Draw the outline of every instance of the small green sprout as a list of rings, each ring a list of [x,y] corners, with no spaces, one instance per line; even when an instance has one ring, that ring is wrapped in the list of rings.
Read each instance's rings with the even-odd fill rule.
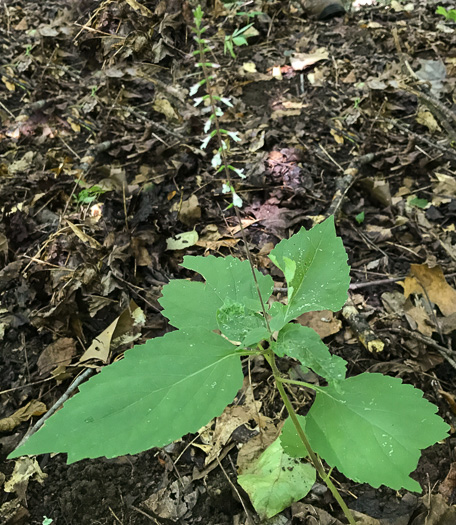
[[[434,13],[444,16],[447,20],[456,21],[456,9],[451,9],[447,10],[442,6],[438,6],[436,12]]]
[[[234,52],[234,46],[248,45],[247,39],[243,35],[249,28],[253,26],[253,22],[243,27],[235,30],[232,35],[226,35],[224,45],[224,53],[225,55],[228,51],[232,57],[232,58],[236,58],[236,54]]]
[[[355,216],[355,220],[359,223],[357,224],[361,224],[363,223],[365,219],[365,214],[363,210],[362,212],[361,212]]]
[[[88,188],[81,190],[74,198],[78,204],[89,204],[96,200],[100,195],[107,191],[97,185],[95,185]]]

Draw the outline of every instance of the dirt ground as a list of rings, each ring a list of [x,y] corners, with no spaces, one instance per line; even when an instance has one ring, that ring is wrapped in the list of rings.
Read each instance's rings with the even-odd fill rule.
[[[65,455],[43,455],[9,484],[16,461],[5,459],[39,417],[59,399],[78,375],[117,360],[133,343],[160,336],[171,329],[160,313],[160,290],[170,279],[194,277],[178,265],[185,254],[246,257],[236,220],[206,152],[199,150],[205,119],[189,98],[189,89],[198,79],[193,52],[191,4],[177,0],[168,2],[3,0],[0,4],[0,336],[0,488],[0,523],[11,524],[178,524],[238,525],[258,522],[247,496],[236,483],[237,451],[258,432],[243,424],[220,447],[218,459],[207,465],[204,435],[190,435],[164,449],[111,459],[84,460],[66,466]],[[203,6],[215,59],[221,66],[215,83],[217,92],[232,99],[233,106],[223,117],[223,125],[243,138],[230,152],[233,164],[247,173],[235,188],[245,203],[241,211],[251,251],[259,269],[274,276],[276,295],[283,293],[284,279],[265,257],[277,242],[333,213],[351,263],[350,305],[356,308],[356,315],[324,313],[299,320],[318,331],[332,352],[348,360],[349,376],[368,371],[390,374],[421,389],[453,430],[456,414],[455,346],[456,314],[456,23],[434,13],[438,5],[450,7],[448,1],[364,5],[342,17],[320,22],[308,18],[299,4],[275,1],[244,4],[242,11],[262,11],[254,17],[236,15],[219,1]],[[358,522],[373,525],[456,524],[455,437],[451,437],[425,451],[413,476],[423,487],[423,495],[356,484],[334,471],[333,476],[349,506],[360,513]],[[307,497],[268,522],[275,525],[346,523],[326,488],[318,483]],[[82,360],[94,339],[133,304],[143,310],[146,324],[121,346],[107,344],[106,353]],[[285,416],[261,358],[251,362],[245,388],[254,394],[264,415],[278,424]],[[223,53],[224,36],[252,21],[256,30],[234,58]],[[183,250],[167,250],[167,240],[195,229],[199,242]],[[30,401],[42,403],[16,421],[10,417]],[[305,414],[306,404],[297,389],[289,389],[298,410]],[[285,371],[293,364],[283,358],[278,365]]]

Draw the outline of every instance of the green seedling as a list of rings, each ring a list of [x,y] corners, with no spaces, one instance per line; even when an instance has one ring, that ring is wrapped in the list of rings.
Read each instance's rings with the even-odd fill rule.
[[[228,51],[232,57],[232,58],[236,58],[236,54],[234,52],[234,46],[238,47],[244,45],[248,45],[247,40],[243,34],[251,27],[253,26],[253,22],[243,27],[235,30],[232,35],[226,35],[224,43],[224,53],[225,55]]]
[[[99,186],[95,185],[88,188],[81,190],[78,194],[74,196],[75,199],[78,204],[89,204],[99,198],[99,196],[107,191]]]
[[[430,204],[428,200],[426,199],[420,198],[416,196],[414,196],[408,200],[408,204],[415,207],[422,209],[426,209],[429,205]]]
[[[182,267],[199,274],[205,282],[174,279],[164,287],[160,302],[163,314],[175,330],[127,351],[123,360],[113,363],[80,387],[80,391],[8,457],[49,453],[68,453],[68,464],[86,458],[135,454],[153,447],[162,447],[200,429],[232,402],[243,384],[242,359],[261,355],[269,365],[274,381],[288,414],[280,436],[238,478],[261,518],[270,518],[307,494],[318,476],[325,482],[351,525],[357,524],[321,461],[357,482],[421,492],[421,486],[409,476],[416,467],[421,450],[447,437],[449,426],[436,414],[437,408],[425,399],[422,392],[396,378],[368,372],[347,379],[345,360],[331,353],[315,331],[294,322],[303,313],[323,310],[338,311],[345,304],[349,283],[349,269],[346,252],[335,231],[334,218],[330,218],[308,231],[303,228],[289,239],[283,240],[269,253],[269,260],[282,272],[287,283],[287,299],[284,303],[273,300],[273,278],[254,269],[249,251],[245,262],[233,257],[184,256]],[[204,101],[211,110],[202,147],[208,147],[211,138],[219,142],[211,163],[216,173],[223,172],[226,180],[222,190],[232,194],[232,203],[238,219],[240,203],[229,174],[245,175],[227,161],[230,140],[240,140],[237,134],[221,128],[219,102],[229,106],[229,100],[213,93],[212,82],[217,65],[207,60],[208,41],[203,38],[202,11],[199,5],[194,12],[198,64],[205,77],[190,90],[194,96],[203,85],[207,94],[195,99],[195,106]],[[321,378],[321,386],[290,378],[279,371],[276,358],[294,359],[303,369],[310,369]],[[305,417],[297,414],[284,388],[286,384],[315,391],[313,404]]]
[[[361,212],[355,216],[355,220],[356,220],[358,224],[362,224],[364,222],[365,218],[365,212],[363,211]]]
[[[422,397],[422,392],[396,378],[370,372],[346,379],[346,361],[331,354],[316,332],[291,321],[305,312],[340,309],[346,301],[349,281],[349,270],[346,254],[331,217],[308,232],[303,228],[288,240],[281,241],[268,257],[284,274],[288,287],[288,304],[272,301],[273,279],[256,270],[254,281],[249,262],[227,257],[184,256],[182,266],[201,275],[206,281],[173,280],[163,288],[162,313],[177,330],[128,350],[123,360],[113,363],[80,387],[80,391],[9,457],[47,453],[66,452],[70,463],[86,458],[135,454],[153,447],[162,447],[188,433],[196,432],[224,410],[233,400],[243,383],[241,357],[261,354],[270,365],[275,381],[289,414],[281,436],[239,479],[261,516],[270,517],[306,495],[315,481],[315,469],[336,496],[335,488],[323,468],[318,456],[353,480],[377,487],[383,484],[397,490],[421,491],[421,486],[408,475],[416,468],[421,450],[446,437],[449,428],[436,414],[436,407]],[[314,371],[328,383],[322,387],[286,378],[277,369],[276,358],[288,356]],[[316,391],[315,400],[306,417],[297,416],[284,390],[285,382]],[[301,461],[309,456],[313,466]]]
[[[456,9],[451,9],[447,10],[442,6],[438,6],[435,14],[439,14],[445,17],[447,20],[456,21]]]

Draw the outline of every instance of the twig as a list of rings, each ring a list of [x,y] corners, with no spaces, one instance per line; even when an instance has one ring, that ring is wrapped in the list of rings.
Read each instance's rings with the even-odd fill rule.
[[[389,123],[395,126],[417,140],[426,144],[430,147],[437,150],[441,151],[446,154],[456,157],[456,152],[448,145],[441,145],[432,141],[425,137],[411,130],[406,126],[395,119],[386,118],[382,118],[382,121]]]
[[[141,514],[148,518],[152,521],[157,525],[161,525],[161,523],[155,518],[139,508],[133,505],[131,505],[131,509],[132,508]]]
[[[224,468],[218,457],[217,458],[216,457],[218,464],[232,489],[236,494],[242,506],[247,517],[247,520],[250,525],[253,525],[253,523],[250,515],[242,497],[237,488],[233,483]],[[229,458],[231,463],[232,465],[231,459],[232,458]]]
[[[376,334],[375,334],[366,320],[357,310],[354,305],[345,305],[342,310],[342,314],[356,334],[359,340],[368,351],[372,353],[375,352],[377,353],[383,351],[384,347],[384,342],[380,340]]]
[[[407,276],[401,276],[403,277],[399,277],[384,279],[375,280],[371,281],[355,283],[351,283],[349,286],[350,291],[351,290],[357,290],[357,289],[369,287],[374,286],[380,286],[382,285],[394,283],[403,280]]]
[[[17,447],[18,448],[24,444],[28,440],[30,436],[37,432],[44,424],[49,417],[51,417],[70,396],[83,381],[93,374],[94,370],[90,368],[86,370],[78,377],[75,380],[68,388],[65,392],[43,416],[43,417],[38,420],[33,427],[30,428],[19,443]]]
[[[369,153],[353,160],[340,178],[337,180],[336,185],[337,189],[332,202],[326,213],[326,216],[333,215],[337,217],[344,199],[349,190],[359,177],[360,175],[360,170],[361,166],[371,163],[376,159],[385,155],[389,154],[393,151],[390,149],[377,153]]]
[[[398,277],[368,281],[364,282],[352,283],[349,286],[349,290],[355,290],[368,287],[375,286],[380,286],[397,282],[402,280],[406,278],[406,276],[401,276],[403,277]],[[288,289],[287,287],[274,287],[274,293],[286,293]]]
[[[422,342],[438,351],[445,360],[456,370],[456,357],[455,353],[448,349],[440,345],[430,337],[423,335],[413,331],[408,330],[402,327],[398,328],[391,328],[387,329],[388,332],[399,333],[412,337]]]

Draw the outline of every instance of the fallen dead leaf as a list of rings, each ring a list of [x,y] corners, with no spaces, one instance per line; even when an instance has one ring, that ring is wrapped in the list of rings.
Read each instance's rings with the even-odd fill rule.
[[[307,326],[315,330],[322,339],[338,332],[339,332],[342,326],[342,322],[334,316],[334,313],[328,310],[321,311],[304,313],[296,319],[301,326]]]
[[[409,299],[408,299],[404,306],[404,313],[410,325],[413,330],[418,330],[422,334],[430,337],[436,329],[434,325],[426,311],[421,305],[414,306]]]
[[[320,61],[329,59],[329,54],[326,48],[319,48],[313,53],[294,53],[291,58],[290,61],[292,68],[296,71],[301,71],[311,66]]]
[[[27,421],[33,416],[39,416],[45,413],[47,409],[45,404],[37,400],[32,400],[23,407],[14,412],[11,416],[1,419],[0,420],[0,432],[10,432],[20,424],[25,421]]]
[[[182,202],[178,216],[179,220],[189,227],[193,227],[195,223],[199,221],[201,217],[201,210],[198,199],[196,195],[192,195],[188,200]]]
[[[102,247],[98,241],[85,233],[77,226],[68,220],[66,220],[66,221],[68,225],[75,234],[82,242],[87,243],[94,249],[101,250],[102,250]]]
[[[97,362],[107,363],[112,349],[129,342],[133,341],[139,337],[138,328],[144,325],[145,319],[142,309],[131,299],[129,307],[123,311],[121,315],[100,334],[95,338],[90,346],[84,353],[78,362],[87,365],[86,361],[93,360]]]
[[[420,499],[426,510],[420,514],[412,521],[411,525],[454,525],[456,522],[456,506],[449,506],[445,501],[443,494],[428,494]]]
[[[439,493],[443,495],[447,500],[451,499],[456,491],[456,462],[451,462],[450,469],[445,479],[440,485],[439,489]]]
[[[15,493],[21,501],[25,501],[25,495],[30,478],[42,483],[48,476],[42,472],[35,457],[31,458],[32,457],[25,456],[16,460],[13,472],[10,478],[6,482],[4,486],[4,491],[10,493]]]
[[[402,285],[404,289],[404,295],[407,299],[411,294],[418,294],[426,296],[430,301],[438,306],[443,315],[448,316],[456,313],[456,291],[446,281],[442,270],[440,266],[436,266],[431,269],[426,263],[421,265],[415,264],[411,264],[410,274],[407,276]]]
[[[58,366],[66,365],[70,364],[73,357],[76,353],[76,343],[74,339],[70,338],[62,338],[55,341],[46,347],[40,355],[37,363],[40,375],[45,376],[49,374],[52,370]]]

